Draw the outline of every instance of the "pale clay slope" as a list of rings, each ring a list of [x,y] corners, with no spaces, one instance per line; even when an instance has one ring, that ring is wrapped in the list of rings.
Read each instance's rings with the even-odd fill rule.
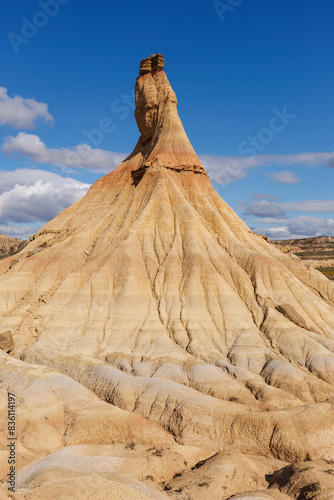
[[[260,479],[231,494],[263,490],[268,482],[262,478],[273,472],[270,460],[298,461],[309,460],[334,460],[334,285],[320,273],[304,265],[297,257],[286,255],[252,232],[217,195],[187,138],[176,110],[176,99],[163,70],[143,72],[136,84],[136,119],[142,135],[133,153],[112,172],[95,183],[85,197],[46,225],[20,254],[0,261],[0,292],[1,332],[11,330],[16,347],[10,356],[2,353],[1,377],[3,392],[9,388],[18,395],[20,416],[19,451],[21,466],[34,462],[70,445],[109,445],[113,442],[143,444],[200,447],[198,461],[212,456],[220,449],[238,452],[228,461],[244,466],[242,453],[262,456]],[[139,478],[132,473],[124,480],[112,469],[93,478],[90,469],[54,471],[51,458],[47,469],[37,473],[31,483],[20,491],[24,498],[41,498],[54,487],[54,496],[75,494],[68,484],[74,480],[77,488],[91,487],[95,480],[105,484],[105,496],[88,496],[92,498],[117,498],[117,488],[133,499]],[[184,484],[189,499],[200,498],[191,485]],[[166,459],[164,482],[170,480],[171,461]],[[263,498],[285,498],[277,491],[268,490]],[[219,474],[211,474],[210,484],[219,486]],[[214,498],[204,486],[199,489],[204,498]],[[4,399],[2,433],[6,432]],[[157,487],[160,480],[144,488]],[[151,495],[146,489],[140,495]]]

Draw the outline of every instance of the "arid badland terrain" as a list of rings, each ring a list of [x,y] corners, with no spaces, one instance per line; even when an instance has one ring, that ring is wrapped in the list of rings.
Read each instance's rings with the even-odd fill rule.
[[[27,243],[27,241],[8,237],[1,234],[0,235],[0,259],[10,256],[16,253],[17,253],[24,248]]]
[[[334,280],[334,237],[326,236],[319,237],[298,239],[279,241],[272,241],[272,243],[279,247],[282,251],[294,254],[298,256],[308,265],[320,269],[322,273],[330,279]]]
[[[290,253],[283,252],[252,231],[217,194],[188,139],[178,115],[176,97],[163,70],[163,57],[159,55],[142,60],[136,86],[136,119],[141,136],[133,152],[114,171],[97,181],[83,198],[45,225],[19,253],[0,260],[0,334],[8,339],[0,353],[1,409],[1,498],[32,499],[210,499],[334,499],[334,283]],[[16,395],[16,493],[8,492],[7,392]]]

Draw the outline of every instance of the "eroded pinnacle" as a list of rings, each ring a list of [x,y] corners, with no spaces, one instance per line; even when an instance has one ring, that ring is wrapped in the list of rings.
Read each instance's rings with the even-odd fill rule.
[[[154,72],[161,70],[164,68],[164,58],[162,54],[158,53],[159,54],[153,54],[149,57],[142,60],[141,60],[140,64],[140,68],[139,75],[141,76],[147,73]]]

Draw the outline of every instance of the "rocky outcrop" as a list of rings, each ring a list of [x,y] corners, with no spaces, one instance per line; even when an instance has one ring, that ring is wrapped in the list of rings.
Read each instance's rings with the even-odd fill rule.
[[[321,268],[324,274],[331,279],[334,279],[334,237],[324,236],[319,237],[285,240],[277,240],[272,242],[277,248],[286,253],[291,253],[296,255],[303,260],[306,265],[316,268]]]
[[[187,137],[177,112],[177,99],[163,70],[164,60],[162,54],[157,54],[141,61],[140,74],[137,80],[135,89],[136,103],[135,116],[141,136],[134,151],[129,157],[132,161],[132,176],[136,183],[140,180],[147,169],[151,167],[162,167],[178,171],[192,171],[207,176],[203,166],[194,151]]]
[[[154,72],[159,71],[164,69],[164,59],[163,55],[159,53],[160,54],[154,54],[147,58],[143,59],[140,63],[140,67],[139,76],[143,76],[145,74]]]
[[[27,243],[27,241],[8,237],[1,234],[0,235],[0,259],[4,258],[8,256],[13,255],[24,248]]]
[[[278,489],[283,493],[287,494],[289,498],[300,499],[328,500],[334,497],[334,461],[316,461],[314,462],[307,462],[289,465],[277,471],[271,475],[269,480],[271,491]]]
[[[12,335],[10,331],[6,331],[0,334],[0,349],[1,349],[7,353],[10,353],[14,348],[14,344]]]

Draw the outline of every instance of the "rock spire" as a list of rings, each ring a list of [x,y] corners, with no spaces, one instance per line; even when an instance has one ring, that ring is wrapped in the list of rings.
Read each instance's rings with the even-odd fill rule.
[[[176,96],[163,70],[164,66],[164,59],[161,53],[142,60],[140,64],[140,69],[135,88],[135,96],[136,102],[135,117],[141,136],[132,155],[138,160],[132,171],[133,179],[140,179],[147,169],[153,166],[166,168],[178,171],[192,171],[207,176],[204,168],[189,141],[177,112],[177,101]]]
[[[164,59],[163,55],[159,53],[160,54],[153,54],[149,57],[142,60],[141,59],[140,66],[140,70],[139,75],[141,76],[147,73],[163,70],[164,66]]]

